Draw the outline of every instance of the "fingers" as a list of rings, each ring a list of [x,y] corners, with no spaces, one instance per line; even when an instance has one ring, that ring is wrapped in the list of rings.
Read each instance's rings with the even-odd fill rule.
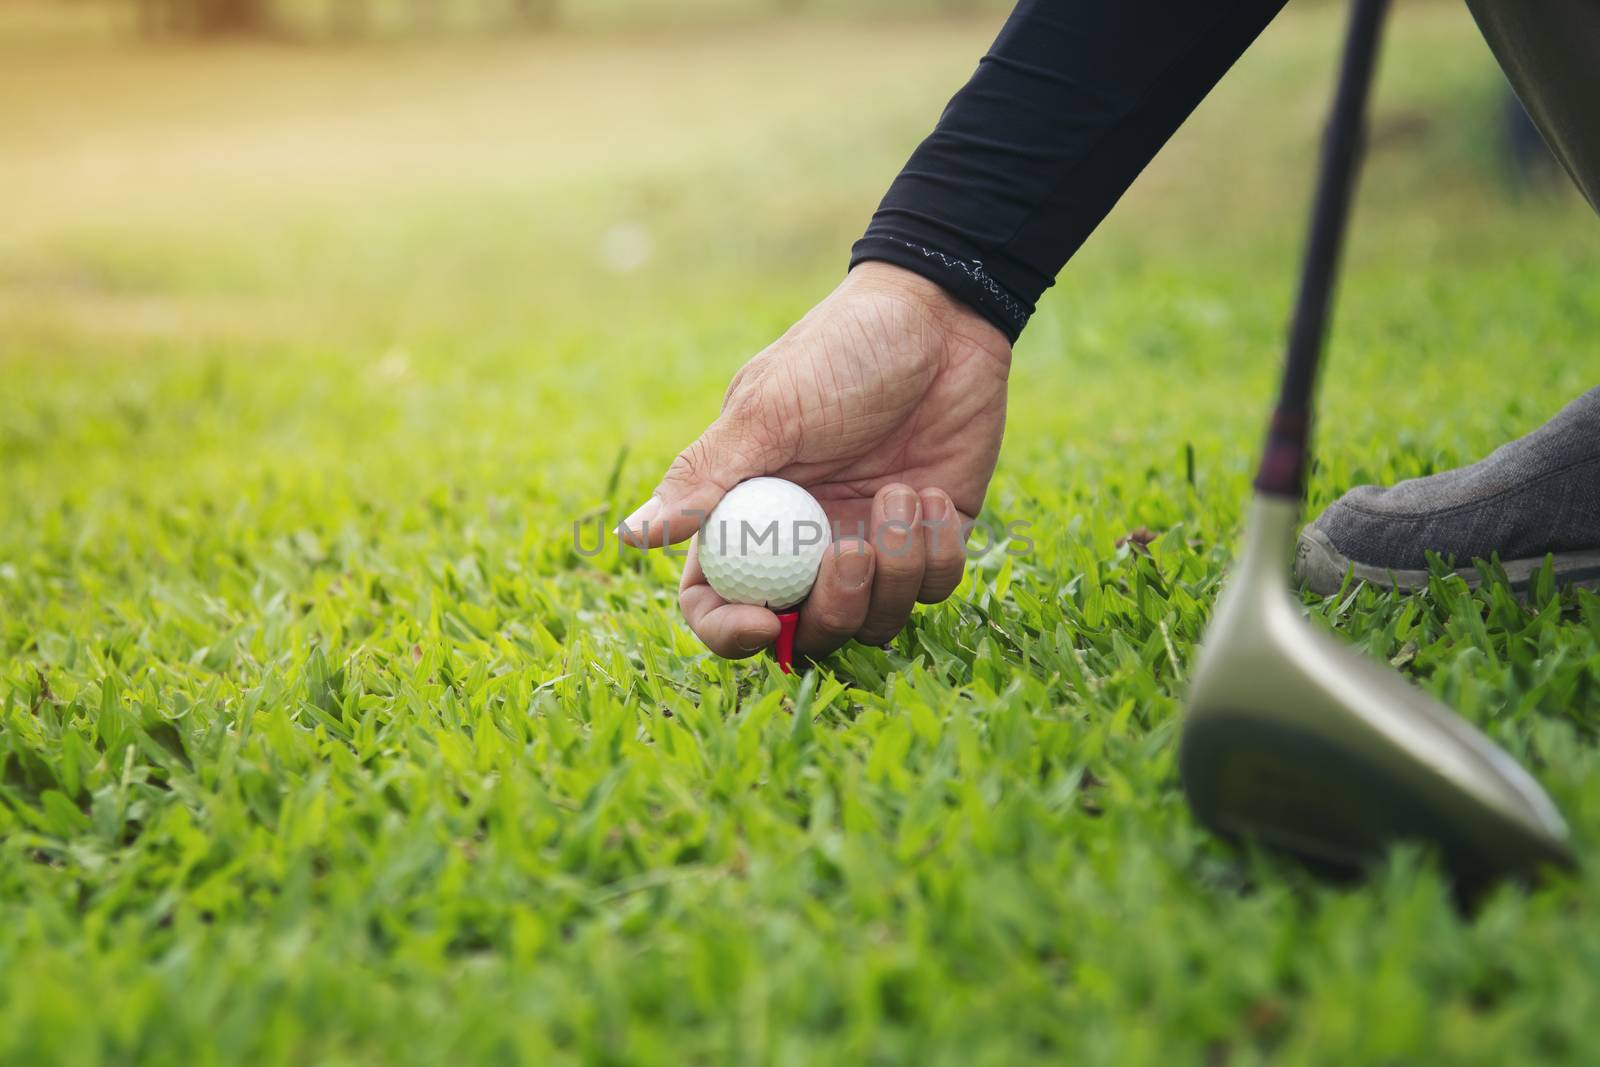
[[[764,607],[728,603],[707,583],[698,560],[697,546],[691,546],[680,582],[679,597],[680,609],[688,625],[712,653],[727,659],[745,658],[773,644],[778,637],[779,623],[776,615]]]
[[[865,620],[871,600],[875,567],[875,552],[865,540],[850,539],[837,542],[824,554],[815,585],[801,610],[795,641],[796,651],[814,657],[830,653],[843,645],[856,635]]]
[[[880,489],[874,498],[870,521],[876,558],[870,603],[856,639],[867,644],[884,644],[894,637],[907,622],[923,585],[926,563],[924,532],[920,525],[922,500],[912,488],[900,483],[893,483]]]
[[[704,433],[676,457],[651,498],[624,519],[615,531],[620,538],[636,547],[651,548],[680,542],[692,536],[723,496],[738,483],[776,469],[787,461],[780,448],[770,442],[765,425],[771,421],[760,410],[745,406],[725,411]]]
[[[879,645],[889,642],[905,625],[917,602],[935,603],[950,597],[961,581],[965,559],[964,518],[945,491],[931,488],[919,493],[899,482],[881,488],[871,501],[831,511],[836,533],[846,533],[823,556],[815,586],[801,608],[794,647],[798,653],[815,658],[831,653],[853,639]],[[780,633],[777,615],[763,607],[728,603],[708,585],[698,559],[698,545],[692,545],[688,553],[679,591],[680,610],[691,628],[710,651],[725,658],[744,658],[772,645]]]
[[[925,604],[939,603],[948,598],[958,586],[963,575],[965,559],[965,542],[963,520],[947,493],[938,489],[926,489],[920,493],[926,564],[917,600]]]

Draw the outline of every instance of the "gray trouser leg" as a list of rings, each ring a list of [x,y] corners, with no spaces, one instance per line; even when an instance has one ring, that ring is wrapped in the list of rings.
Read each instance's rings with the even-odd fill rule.
[[[1600,212],[1600,0],[1466,0],[1489,45],[1522,102],[1560,162],[1596,210]]]

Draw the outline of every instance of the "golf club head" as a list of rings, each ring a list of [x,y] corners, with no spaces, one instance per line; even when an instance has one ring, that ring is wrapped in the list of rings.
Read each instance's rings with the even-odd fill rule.
[[[1389,669],[1339,642],[1307,621],[1287,585],[1289,558],[1300,507],[1291,499],[1257,495],[1248,520],[1245,546],[1204,640],[1185,711],[1180,750],[1182,783],[1197,818],[1223,835],[1249,838],[1295,854],[1319,867],[1355,872],[1382,858],[1390,844],[1407,839],[1433,845],[1457,885],[1469,894],[1503,877],[1529,881],[1542,867],[1571,865],[1565,824],[1549,798],[1527,772],[1472,725]]]

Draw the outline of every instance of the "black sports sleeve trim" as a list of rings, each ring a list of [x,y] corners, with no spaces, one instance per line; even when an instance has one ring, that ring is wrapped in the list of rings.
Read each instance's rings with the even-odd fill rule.
[[[853,246],[851,267],[864,260],[885,260],[923,275],[969,303],[1014,341],[1057,274],[1165,142],[1283,6],[1281,0],[1021,0],[971,79],[949,103],[932,134],[920,144],[883,199],[864,236]]]

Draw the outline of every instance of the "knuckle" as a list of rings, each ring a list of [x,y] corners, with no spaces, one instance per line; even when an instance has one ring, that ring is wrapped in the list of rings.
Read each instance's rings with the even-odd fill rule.
[[[872,610],[868,614],[868,620],[879,618],[898,620],[902,622],[914,604],[917,593],[926,583],[926,572],[920,564],[914,567],[902,565],[885,567],[880,565],[873,584]]]
[[[954,561],[930,564],[924,578],[922,595],[919,599],[924,603],[933,603],[947,599],[959,585],[964,573],[964,562],[958,559]]]
[[[860,619],[857,613],[851,611],[843,605],[825,605],[815,611],[812,618],[812,626],[817,632],[832,637],[847,637],[854,633],[860,624]]]
[[[732,377],[725,391],[723,401],[723,410],[726,411],[735,404],[741,401],[747,390],[747,385],[752,380],[754,360],[739,369]]]
[[[720,420],[725,424],[743,428],[760,423],[768,405],[764,390],[754,386],[756,382],[749,382],[736,389],[731,389],[723,405]]]
[[[769,391],[775,372],[775,362],[769,350],[760,354],[750,360],[735,373],[724,396],[723,411],[760,407]]]
[[[669,466],[664,479],[667,482],[697,482],[709,466],[709,446],[704,436],[697,439],[677,455]]]
[[[890,580],[890,584],[921,583],[925,568],[925,559],[919,542],[908,536],[884,534],[877,539],[874,546],[878,562],[878,574]]]
[[[773,469],[786,463],[788,450],[781,429],[795,424],[760,395],[746,392],[730,402],[710,429],[696,444],[700,446],[698,454],[689,457],[699,478],[708,475],[719,465],[741,469]]]
[[[894,638],[904,627],[909,619],[910,612],[909,607],[904,611],[898,611],[890,615],[871,617],[860,627],[856,635],[857,640],[865,644],[883,644]]]

